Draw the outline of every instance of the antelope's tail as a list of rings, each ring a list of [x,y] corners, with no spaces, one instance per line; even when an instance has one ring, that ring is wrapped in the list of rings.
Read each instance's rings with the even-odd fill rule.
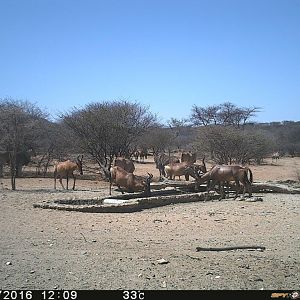
[[[250,176],[249,181],[250,179],[250,183],[253,183],[253,176],[252,172],[250,168],[247,168],[247,169],[249,172]]]

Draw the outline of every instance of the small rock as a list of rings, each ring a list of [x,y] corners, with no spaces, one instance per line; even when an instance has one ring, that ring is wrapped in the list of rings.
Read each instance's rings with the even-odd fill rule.
[[[81,251],[81,255],[86,255],[87,253],[87,251]]]
[[[97,240],[92,240],[92,242],[97,242]]]
[[[158,264],[166,264],[170,262],[166,260],[162,258],[163,259],[159,259],[157,260]]]
[[[7,264],[5,265],[11,265],[13,264],[9,261],[5,263]]]
[[[32,274],[36,272],[33,270],[30,271],[31,275]]]
[[[164,288],[168,287],[167,286],[167,283],[164,281],[163,281],[161,286]]]
[[[142,277],[142,273],[141,273],[137,275],[139,276],[137,277]]]
[[[255,278],[254,281],[261,281],[262,283],[263,279],[259,278]]]
[[[220,278],[222,276],[215,276],[216,279]]]
[[[50,243],[49,246],[52,247],[53,245],[53,243]]]

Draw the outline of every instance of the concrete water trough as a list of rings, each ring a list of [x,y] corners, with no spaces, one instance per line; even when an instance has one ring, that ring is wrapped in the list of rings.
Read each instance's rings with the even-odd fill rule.
[[[98,197],[91,199],[65,199],[49,201],[33,204],[34,207],[38,208],[42,208],[62,210],[73,211],[97,213],[112,212],[132,212],[139,211],[150,208],[179,203],[206,201],[207,199],[206,186],[200,186],[199,191],[195,192],[194,184],[182,182],[171,182],[155,183],[151,188],[151,196],[146,196],[142,193],[128,193],[116,196],[106,197]],[[252,191],[254,192],[266,193],[270,192],[281,193],[300,193],[300,189],[272,183],[254,183],[252,186]],[[210,194],[209,200],[214,200],[219,199],[220,195],[212,191]]]
[[[133,193],[115,196],[89,199],[71,199],[73,200],[66,199],[42,202],[32,205],[37,208],[42,208],[62,210],[97,213],[104,212],[133,212],[155,207],[178,203],[201,201],[205,201],[206,193],[203,192],[183,193],[177,190],[162,190],[158,191],[152,191],[151,196],[145,197],[144,193]],[[219,198],[219,194],[212,193],[209,200],[217,199]]]

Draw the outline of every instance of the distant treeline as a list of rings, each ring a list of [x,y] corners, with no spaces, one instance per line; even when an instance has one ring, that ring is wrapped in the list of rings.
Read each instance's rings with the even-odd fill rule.
[[[197,152],[199,158],[204,156],[218,163],[230,164],[235,163],[260,163],[273,152],[279,151],[281,154],[295,156],[300,154],[300,121],[290,121],[263,123],[254,123],[250,120],[259,112],[259,108],[253,107],[240,107],[228,102],[218,105],[204,107],[193,105],[190,118],[180,120],[173,118],[166,124],[161,124],[155,115],[146,107],[136,102],[133,103],[125,100],[106,101],[89,103],[82,108],[74,108],[68,112],[60,115],[57,121],[51,121],[46,112],[33,103],[7,98],[0,100],[0,152],[8,152],[13,186],[15,184],[14,177],[17,173],[17,153],[22,152],[33,153],[38,157],[37,164],[44,173],[53,159],[60,160],[71,158],[79,153],[84,155],[85,159],[90,159],[99,165],[99,169],[107,178],[109,169],[115,157],[120,156],[131,157],[138,149],[148,149],[150,153],[156,152],[191,151]]]

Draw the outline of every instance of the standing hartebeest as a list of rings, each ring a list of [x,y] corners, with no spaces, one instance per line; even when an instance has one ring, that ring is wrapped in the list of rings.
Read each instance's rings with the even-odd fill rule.
[[[208,172],[201,176],[197,180],[197,184],[200,184],[204,182],[208,182],[207,185],[207,189],[208,195],[211,188],[215,187],[216,183],[220,184],[221,195],[220,199],[224,199],[224,189],[223,185],[225,181],[226,182],[235,181],[236,185],[236,194],[235,199],[237,198],[240,191],[240,182],[244,185],[243,195],[244,196],[247,188],[250,197],[252,196],[251,185],[253,181],[253,177],[252,172],[248,167],[243,167],[236,165],[215,165]],[[251,174],[249,180],[247,173]]]
[[[164,153],[156,153],[155,151],[154,155],[154,159],[156,166],[156,167],[159,171],[160,175],[160,179],[166,176],[165,171],[165,166],[171,163],[180,163],[180,159],[175,156],[171,156],[167,155]]]
[[[67,189],[68,191],[68,186],[69,176],[73,177],[74,181],[73,186],[73,191],[75,188],[75,184],[76,178],[74,174],[72,173],[77,169],[80,173],[82,176],[83,174],[82,166],[83,154],[80,159],[80,156],[77,157],[76,162],[73,162],[69,160],[62,162],[57,163],[55,167],[54,174],[54,189],[56,189],[56,180],[58,176],[61,186],[65,189],[63,185],[62,180],[64,178],[66,178],[67,182]]]

